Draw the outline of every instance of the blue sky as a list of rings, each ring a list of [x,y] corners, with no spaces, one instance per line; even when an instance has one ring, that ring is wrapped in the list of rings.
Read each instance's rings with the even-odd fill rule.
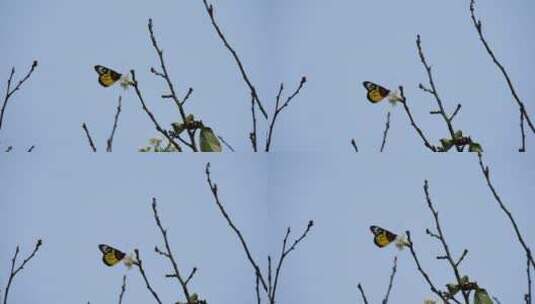
[[[244,233],[259,262],[265,267],[268,254],[277,255],[288,224],[297,235],[311,218],[317,223],[310,235],[287,261],[281,283],[279,303],[360,303],[355,284],[362,281],[371,301],[378,301],[384,294],[394,254],[399,256],[399,269],[391,303],[419,303],[431,295],[407,253],[392,248],[380,250],[373,245],[368,227],[375,223],[396,232],[411,229],[423,263],[441,287],[453,278],[446,265],[433,259],[440,253],[439,245],[424,234],[433,223],[424,202],[423,181],[427,178],[446,233],[456,254],[467,248],[471,251],[462,268],[504,303],[518,303],[525,291],[525,260],[511,228],[485,186],[474,155],[428,155],[401,108],[367,103],[361,81],[372,80],[390,87],[403,84],[414,115],[434,143],[447,134],[442,122],[427,112],[434,109],[434,102],[416,87],[427,79],[416,53],[415,36],[421,33],[426,57],[432,65],[437,85],[448,109],[464,104],[454,123],[483,144],[497,189],[514,214],[529,244],[535,244],[532,224],[535,164],[531,155],[515,153],[520,141],[518,112],[502,77],[485,52],[469,20],[468,1],[431,2],[422,0],[392,1],[301,0],[281,1],[214,1],[218,22],[240,55],[267,108],[272,109],[280,81],[292,90],[304,74],[308,80],[304,90],[281,116],[276,127],[273,148],[277,153],[258,156],[242,153],[213,156],[163,156],[131,154],[157,134],[132,91],[100,88],[93,66],[100,63],[123,72],[134,68],[147,102],[165,126],[178,118],[174,106],[159,99],[166,87],[148,71],[158,64],[146,30],[148,18],[153,18],[158,40],[166,55],[169,71],[182,96],[190,86],[196,89],[187,107],[240,151],[249,151],[249,94],[234,63],[210,25],[201,0],[146,2],[119,1],[5,0],[0,3],[0,39],[6,42],[0,57],[0,75],[4,85],[13,64],[21,76],[35,58],[39,60],[39,69],[9,104],[0,137],[0,150],[12,144],[17,152],[36,144],[34,154],[13,153],[0,156],[0,230],[7,231],[0,240],[0,288],[5,287],[7,269],[16,244],[20,244],[25,255],[40,237],[46,242],[36,258],[21,274],[10,293],[11,303],[47,302],[62,303],[106,303],[116,301],[125,267],[106,268],[101,262],[97,245],[104,242],[127,251],[139,248],[152,281],[166,302],[179,300],[175,282],[162,278],[171,268],[151,249],[162,242],[152,217],[150,202],[154,195],[180,266],[187,272],[196,265],[200,270],[190,287],[213,303],[254,303],[254,276],[239,244],[215,206],[205,181],[204,166],[209,160],[225,206]],[[485,35],[510,74],[530,113],[535,113],[535,88],[531,82],[535,62],[534,23],[535,3],[525,0],[502,1],[491,0],[478,3],[478,15],[483,19]],[[123,96],[123,111],[113,146],[118,155],[91,156],[80,125],[86,121],[100,150],[104,150],[119,94]],[[129,270],[126,303],[146,303],[152,301],[137,272]],[[386,112],[392,110],[392,126],[384,156],[373,153],[379,149]],[[362,152],[356,158],[348,141],[355,136]],[[535,142],[528,136],[528,151]]]
[[[518,149],[520,139],[517,109],[502,77],[485,52],[469,19],[468,1],[433,2],[417,0],[394,3],[390,1],[321,1],[317,0],[261,1],[214,1],[218,22],[241,57],[267,108],[272,110],[277,89],[282,80],[290,90],[296,87],[302,74],[309,79],[302,93],[281,116],[275,131],[273,151],[350,151],[349,139],[355,136],[362,151],[376,151],[380,145],[386,112],[393,110],[389,149],[398,152],[414,151],[422,148],[420,140],[409,124],[402,107],[391,108],[387,103],[374,105],[366,101],[362,80],[372,80],[389,87],[403,85],[416,118],[435,143],[447,133],[444,123],[427,112],[434,109],[434,101],[416,87],[421,82],[426,83],[426,76],[417,56],[415,41],[417,33],[421,34],[426,55],[434,70],[436,83],[448,110],[452,112],[458,102],[464,106],[455,121],[456,126],[481,142],[485,149],[511,151]],[[85,3],[55,0],[45,2],[7,0],[0,3],[1,39],[9,43],[3,49],[0,67],[6,80],[12,64],[22,73],[34,58],[40,61],[40,68],[25,88],[9,106],[2,134],[2,146],[12,145],[20,150],[34,143],[39,149],[86,152],[89,148],[80,126],[85,120],[102,151],[111,128],[118,95],[124,95],[123,111],[115,143],[116,151],[134,151],[157,133],[131,90],[125,93],[118,87],[103,89],[98,85],[93,66],[101,63],[122,72],[134,69],[148,103],[165,127],[177,118],[175,107],[159,98],[166,86],[148,71],[159,63],[150,43],[146,27],[148,18],[153,18],[158,40],[165,53],[169,71],[179,92],[184,95],[189,87],[196,89],[187,109],[209,124],[239,150],[249,151],[250,112],[248,91],[231,57],[212,28],[201,1],[162,1],[157,4],[126,1],[93,1]],[[503,1],[493,0],[477,3],[478,14],[483,20],[485,34],[500,59],[507,68],[520,95],[530,112],[534,112],[535,89],[531,84],[535,44],[529,37],[533,36],[535,4],[526,0]],[[532,136],[528,136],[528,147],[533,144]]]
[[[151,249],[161,243],[161,237],[153,220],[150,205],[152,196],[158,197],[160,214],[180,266],[187,272],[195,265],[200,269],[191,287],[213,303],[251,303],[255,301],[253,272],[237,239],[219,213],[205,180],[204,169],[206,161],[211,161],[213,178],[218,185],[222,201],[249,243],[258,262],[265,268],[268,254],[278,255],[286,226],[291,226],[295,236],[302,231],[310,218],[316,222],[311,234],[289,258],[283,269],[279,298],[279,303],[330,303],[361,303],[355,285],[362,281],[371,300],[378,301],[384,294],[393,256],[399,256],[399,270],[392,296],[392,303],[421,303],[431,293],[417,271],[408,251],[399,252],[394,246],[380,249],[373,244],[369,226],[375,223],[395,232],[411,230],[422,263],[440,287],[454,279],[446,264],[433,259],[442,252],[438,243],[425,235],[425,229],[433,225],[431,214],[426,207],[422,187],[425,179],[429,180],[431,193],[453,252],[457,255],[465,248],[471,250],[461,269],[505,303],[520,303],[526,286],[524,255],[505,216],[497,206],[485,184],[475,157],[419,155],[406,155],[402,162],[397,156],[380,155],[356,158],[351,154],[278,153],[262,156],[238,153],[216,158],[192,157],[179,159],[168,157],[140,157],[134,162],[125,158],[74,156],[67,158],[51,153],[11,154],[2,161],[1,180],[0,230],[7,231],[0,242],[1,282],[6,283],[6,271],[15,246],[19,243],[26,254],[38,238],[43,238],[45,243],[38,255],[17,279],[10,293],[12,304],[42,301],[58,303],[109,303],[117,300],[122,274],[128,273],[126,303],[148,303],[152,301],[137,271],[128,271],[121,265],[111,269],[103,265],[97,245],[104,242],[127,251],[140,248],[148,274],[165,302],[175,301],[180,294],[175,283],[163,278],[171,266]],[[531,203],[534,192],[535,167],[530,159],[522,158],[507,163],[498,161],[501,157],[491,154],[485,159],[491,166],[494,183],[503,199],[515,216],[528,244],[535,244],[531,215],[535,211]]]

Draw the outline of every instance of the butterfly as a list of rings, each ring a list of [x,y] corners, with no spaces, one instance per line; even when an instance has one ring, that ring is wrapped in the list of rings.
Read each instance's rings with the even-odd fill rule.
[[[122,76],[123,75],[113,70],[100,65],[97,65],[94,67],[99,76],[98,80],[99,82],[103,87],[107,87],[111,86],[121,79]]]
[[[374,225],[370,227],[371,232],[374,234],[374,242],[378,247],[382,248],[389,245],[390,244],[398,238],[399,237],[395,234],[387,230],[380,227]]]
[[[367,96],[368,100],[373,103],[377,103],[381,101],[386,97],[390,95],[391,91],[383,87],[372,82],[366,81],[363,82],[364,87],[368,90]]]
[[[105,265],[110,266],[110,267],[115,265],[125,258],[126,254],[121,251],[110,246],[103,244],[99,244],[99,248],[103,255],[102,259]]]

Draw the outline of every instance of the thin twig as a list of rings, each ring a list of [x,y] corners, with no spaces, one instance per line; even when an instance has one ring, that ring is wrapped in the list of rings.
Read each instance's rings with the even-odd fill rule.
[[[135,71],[131,69],[132,81],[132,85],[134,88],[139,100],[140,101],[144,111],[145,111],[155,126],[156,130],[162,134],[168,141],[168,142],[174,146],[177,151],[182,152],[182,148],[172,139],[166,130],[162,128],[156,119],[154,115],[148,108],[143,98],[141,91],[139,90],[138,83],[135,76]]]
[[[155,220],[158,227],[161,233],[163,238],[166,251],[162,254],[167,257],[171,263],[174,271],[174,276],[178,281],[184,293],[185,298],[187,303],[191,302],[190,301],[190,293],[187,287],[187,283],[191,278],[184,280],[182,277],[175,259],[171,250],[167,236],[167,230],[163,228],[157,210],[157,203],[156,198],[152,198],[152,207]],[[157,246],[154,251],[161,253]],[[192,271],[191,276],[195,274],[196,271]]]
[[[85,122],[82,125],[82,127],[86,135],[90,146],[93,152],[97,152],[97,149],[91,136],[87,126]]]
[[[223,144],[232,152],[235,152],[234,148],[227,142],[224,139],[224,138],[218,135],[219,136],[217,136],[220,141],[224,143]]]
[[[135,261],[134,265],[137,266],[143,278],[147,288],[151,293],[154,298],[158,304],[162,304],[162,302],[159,297],[150,284],[144,270],[142,265],[142,261],[139,254],[139,250],[135,249],[136,263]]]
[[[436,147],[431,144],[430,143],[425,136],[423,132],[418,126],[415,121],[412,115],[408,106],[406,96],[405,98],[403,87],[401,86],[399,87],[400,93],[400,95],[402,102],[401,102],[413,127],[424,142],[424,145],[430,150],[434,152],[438,151],[437,150]]]
[[[33,146],[30,146],[27,150],[28,153],[30,153],[35,149],[35,145],[31,145]]]
[[[391,113],[390,110],[387,114],[386,122],[385,126],[385,130],[384,130],[382,143],[380,148],[380,152],[383,152],[386,143],[388,132],[390,128],[390,121]]]
[[[440,224],[438,213],[434,207],[430,196],[429,189],[428,181],[425,179],[424,186],[424,190],[428,207],[432,214],[435,222],[435,226],[438,233],[438,237],[443,247],[445,254],[444,258],[448,261],[454,273],[456,279],[459,286],[463,285],[460,272],[458,268],[459,264],[455,262],[451,254],[448,244],[446,240]],[[465,304],[469,304],[469,293],[461,287],[461,291],[465,302]]]
[[[364,302],[364,304],[368,304],[368,301],[362,286],[359,282],[359,284],[357,286],[361,294],[362,298]]]
[[[258,265],[254,259],[242,234],[240,230],[237,228],[224,208],[219,198],[218,193],[218,189],[216,184],[212,182],[210,172],[210,163],[207,163],[205,172],[207,177],[207,180],[215,201],[227,223],[236,234],[238,237],[243,248],[250,263],[254,269],[256,277],[259,279],[263,289],[268,293],[268,288]]]
[[[15,72],[15,70],[14,66],[11,70],[10,76],[7,83],[6,92],[1,110],[0,111],[0,130],[1,130],[4,118],[5,110],[9,101],[11,96],[17,92],[21,87],[30,77],[33,73],[35,69],[38,65],[38,61],[34,60],[33,63],[25,77],[24,76],[12,90],[11,87],[12,84]]]
[[[485,178],[487,184],[495,199],[499,206],[506,215],[510,221],[513,227],[518,240],[524,249],[527,257],[529,260],[533,268],[535,269],[535,263],[531,254],[531,250],[528,246],[524,240],[517,224],[512,214],[502,201],[496,190],[491,182],[490,175],[490,168],[483,163],[482,154],[478,152],[479,163],[480,167]]]
[[[120,95],[118,99],[118,104],[116,113],[114,119],[114,121],[112,129],[110,136],[107,141],[107,152],[112,152],[112,148],[114,136],[118,125],[118,122],[119,116],[121,112],[121,106],[122,98]]]
[[[354,139],[351,140],[351,145],[353,146],[354,150],[356,153],[359,152],[358,147],[356,143],[356,140]]]
[[[268,117],[267,113],[263,107],[256,90],[254,86],[250,80],[240,59],[236,51],[232,47],[227,40],[216,22],[214,15],[214,9],[212,4],[208,4],[207,0],[203,0],[204,5],[207,12],[211,20],[211,23],[222,41],[227,49],[229,50],[233,57],[239,69],[243,79],[249,88],[252,95],[255,101],[266,120]]]
[[[11,152],[13,148],[13,146],[8,146],[5,151],[7,154],[7,152]]]
[[[432,292],[436,294],[437,296],[441,298],[444,303],[450,303],[448,299],[448,297],[447,299],[442,291],[441,291],[434,285],[429,276],[422,267],[417,256],[416,252],[414,248],[414,242],[412,241],[410,231],[406,231],[407,239],[409,244],[408,246],[410,250],[412,256],[420,273],[428,284]]]
[[[256,288],[255,288],[257,299],[257,304],[261,304],[260,290],[259,287],[259,278],[257,274],[256,279]]]
[[[518,151],[521,152],[525,152],[526,150],[526,140],[524,124],[524,114],[521,110],[520,112],[520,121],[521,139],[521,146]]]
[[[253,94],[251,94],[251,107],[252,125],[252,130],[249,136],[252,146],[254,152],[257,152],[258,148],[257,147],[257,128],[256,111],[255,107],[256,107],[255,99]]]
[[[283,244],[277,268],[276,267],[275,275],[272,292],[271,293],[272,302],[274,303],[274,299],[276,298],[276,294],[278,283],[281,268],[284,261],[288,254],[292,252],[296,247],[307,235],[310,231],[314,224],[313,221],[309,221],[304,231],[300,237],[296,239],[290,247],[286,249],[287,241],[291,231],[290,227],[288,227],[286,235],[283,241]]]
[[[10,288],[13,281],[15,277],[26,265],[36,254],[42,245],[42,240],[38,240],[33,250],[29,256],[23,260],[23,262],[17,267],[15,267],[15,266],[20,249],[17,245],[16,250],[14,255],[12,259],[10,274],[9,276],[7,285],[5,289],[4,294],[3,304],[7,304],[7,301]]]
[[[174,101],[179,111],[183,123],[185,123],[187,115],[183,107],[183,103],[188,99],[192,91],[191,87],[183,102],[180,101],[175,91],[174,86],[168,73],[165,63],[163,55],[163,50],[159,47],[153,31],[153,23],[151,18],[148,22],[148,27],[152,44],[158,55],[161,69],[162,69],[163,73],[159,73],[154,69],[150,69],[153,73],[162,77],[166,82],[170,91],[170,96]],[[187,128],[187,132],[190,140],[190,145],[188,145],[194,152],[198,151],[195,140],[194,131]]]
[[[126,288],[126,275],[124,275],[123,278],[121,289],[121,291],[119,297],[119,304],[122,304],[123,299]]]
[[[471,18],[475,28],[477,30],[479,37],[485,48],[488,54],[489,54],[493,61],[502,73],[507,83],[513,97],[518,105],[526,120],[533,133],[535,133],[535,127],[531,121],[524,104],[520,99],[516,92],[516,91],[508,74],[504,67],[498,60],[484,37],[482,30],[482,23],[475,15],[475,0],[470,0],[470,6]]]
[[[393,282],[397,271],[397,255],[394,259],[392,270],[389,281],[389,283],[386,294],[382,302],[382,304],[387,304],[389,299],[390,294],[393,286]]]
[[[526,295],[525,296],[525,300],[526,304],[531,304],[532,302],[532,288],[531,273],[530,264],[531,254],[532,253],[528,252],[526,258],[526,269],[527,275],[528,291]]]
[[[443,105],[443,103],[439,95],[435,85],[431,69],[431,66],[427,62],[425,57],[423,51],[421,44],[421,38],[418,34],[416,42],[419,56],[422,63],[426,71],[429,83],[432,89],[429,89],[420,84],[420,88],[425,91],[433,95],[439,108],[439,112],[447,126],[449,132],[452,139],[456,138],[455,137],[455,131],[453,127],[451,119],[447,115]],[[459,105],[451,117],[454,117],[460,109]],[[456,149],[460,152],[461,148],[456,145]]]
[[[280,102],[282,93],[284,88],[283,84],[281,83],[279,91],[276,100],[275,110],[270,124],[266,142],[265,152],[269,152],[271,146],[272,136],[276,120],[278,116],[282,111],[283,109],[287,107],[293,98],[298,95],[306,82],[307,78],[303,76],[297,88],[292,95],[289,96],[283,104],[279,107]]]

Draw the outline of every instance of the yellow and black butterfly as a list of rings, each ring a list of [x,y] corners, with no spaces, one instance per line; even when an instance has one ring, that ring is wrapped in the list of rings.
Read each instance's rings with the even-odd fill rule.
[[[117,82],[122,76],[123,75],[113,70],[100,65],[97,65],[94,67],[99,76],[98,80],[100,84],[104,87],[108,87],[111,86]]]
[[[382,248],[389,245],[390,244],[399,237],[395,234],[387,230],[377,226],[371,226],[370,229],[371,231],[374,235],[374,242],[378,247]]]
[[[99,248],[103,255],[102,259],[105,265],[110,266],[110,267],[115,265],[125,258],[126,254],[121,251],[110,246],[103,244],[99,244]]]
[[[372,82],[366,81],[362,82],[367,91],[367,96],[368,100],[372,103],[377,103],[381,101],[386,97],[390,95],[391,91],[383,87]]]

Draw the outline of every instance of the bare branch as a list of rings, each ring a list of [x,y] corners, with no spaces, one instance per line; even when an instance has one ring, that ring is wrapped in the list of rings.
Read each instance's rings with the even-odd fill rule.
[[[385,130],[384,130],[382,143],[380,148],[380,152],[383,152],[384,150],[389,129],[390,129],[390,121],[391,113],[390,110],[387,114],[387,116],[385,126]]]
[[[356,140],[354,139],[351,140],[351,145],[353,146],[354,150],[356,153],[359,152],[356,142]]]
[[[530,264],[531,256],[531,252],[528,252],[526,258],[526,269],[527,275],[528,291],[526,295],[525,296],[525,300],[526,304],[531,304],[532,302],[532,288],[531,273]]]
[[[1,110],[0,111],[0,130],[1,130],[3,123],[5,111],[6,108],[11,96],[13,96],[21,87],[31,76],[35,70],[35,69],[38,65],[38,61],[34,60],[26,76],[21,79],[14,88],[11,88],[12,85],[15,72],[14,66],[11,70],[10,76],[7,83],[6,92]]]
[[[172,139],[166,130],[162,128],[156,119],[154,115],[148,108],[143,98],[141,91],[139,90],[138,83],[135,76],[135,71],[131,69],[132,81],[132,85],[134,88],[137,96],[142,105],[143,109],[149,117],[155,126],[156,130],[162,134],[168,141],[168,142],[174,146],[177,151],[182,152],[182,148]]]
[[[412,256],[420,273],[428,284],[432,292],[436,294],[437,296],[441,298],[444,303],[448,304],[450,303],[448,299],[444,294],[442,291],[441,291],[434,285],[429,276],[422,267],[420,263],[414,248],[414,242],[412,241],[410,231],[406,231],[406,233],[409,245],[408,246],[410,250]]]
[[[434,218],[436,229],[438,232],[438,237],[443,247],[445,254],[444,259],[448,261],[454,273],[456,279],[459,286],[463,285],[460,272],[458,268],[458,263],[455,262],[451,254],[449,247],[442,230],[439,219],[438,213],[434,207],[430,196],[428,182],[429,181],[425,180],[424,185],[424,190],[428,207],[430,210]],[[469,293],[461,287],[461,291],[465,302],[465,304],[469,304]]]
[[[165,63],[163,55],[163,50],[159,48],[157,41],[154,34],[153,27],[152,19],[149,19],[148,23],[148,27],[152,44],[159,57],[160,65],[163,73],[158,73],[155,69],[151,69],[152,72],[162,77],[166,82],[171,93],[169,96],[173,99],[179,111],[183,123],[185,123],[187,115],[183,107],[184,103],[190,95],[193,90],[190,88],[183,102],[179,100],[174,88],[174,86],[168,73]],[[190,140],[190,145],[188,145],[194,152],[198,151],[195,140],[194,131],[187,128],[187,132]]]
[[[196,267],[188,279],[184,280],[182,277],[175,259],[171,250],[167,236],[167,231],[163,227],[160,220],[157,210],[157,203],[156,198],[152,198],[152,207],[155,220],[158,227],[162,235],[164,242],[166,250],[163,255],[168,258],[172,265],[174,273],[174,276],[178,281],[181,287],[186,298],[186,302],[189,303],[190,301],[190,293],[187,287],[187,283],[196,271]],[[162,253],[156,246],[154,251]]]
[[[302,76],[301,80],[299,85],[292,95],[289,96],[282,106],[279,107],[280,102],[282,93],[284,88],[283,84],[281,83],[279,91],[276,100],[275,111],[273,115],[272,120],[270,124],[265,147],[265,152],[269,152],[270,150],[273,132],[275,123],[278,116],[289,104],[293,98],[298,95],[306,82],[306,77]]]
[[[364,304],[368,304],[368,301],[362,286],[359,282],[359,284],[357,286],[361,294],[362,298],[364,302]]]
[[[281,268],[284,261],[288,254],[292,252],[301,241],[307,236],[314,224],[313,221],[309,221],[304,231],[300,237],[294,241],[292,245],[288,248],[286,248],[287,243],[291,230],[288,226],[287,232],[283,241],[283,247],[282,245],[281,255],[279,259],[278,265],[276,269],[273,287],[271,294],[273,304],[276,297],[276,292]]]
[[[91,136],[87,126],[85,122],[82,125],[82,127],[86,135],[90,146],[93,152],[97,152],[97,149]]]
[[[427,73],[429,84],[431,86],[431,90],[426,88],[420,84],[420,89],[433,95],[439,108],[439,112],[447,126],[449,132],[452,139],[456,138],[455,137],[455,131],[453,127],[450,119],[447,115],[444,108],[443,103],[439,95],[434,82],[432,73],[430,65],[427,62],[422,49],[420,35],[417,35],[417,39],[416,42],[419,56],[422,63]],[[457,109],[452,116],[456,115],[456,113],[460,108],[458,105]],[[456,149],[460,152],[461,148],[456,145]]]
[[[486,50],[492,60],[499,69],[503,75],[507,83],[512,95],[524,116],[529,126],[533,133],[535,133],[535,127],[531,121],[524,104],[520,99],[516,92],[516,91],[508,74],[503,65],[499,62],[494,53],[487,42],[483,34],[482,29],[482,23],[475,15],[475,0],[470,0],[470,8],[471,18],[474,26],[477,31],[478,35]]]
[[[214,9],[212,5],[208,4],[207,0],[203,0],[204,5],[207,12],[210,18],[212,24],[218,35],[224,44],[226,48],[230,51],[239,69],[243,79],[249,88],[250,92],[263,115],[266,119],[268,118],[267,113],[263,107],[256,90],[254,86],[250,80],[240,59],[236,51],[232,47],[227,40],[216,22],[214,15]]]
[[[223,137],[219,136],[217,136],[220,141],[224,143],[223,144],[232,152],[235,152],[234,148],[227,142],[225,141]]]
[[[139,250],[135,249],[134,251],[136,256],[136,261],[134,265],[137,266],[143,278],[147,288],[151,293],[154,298],[158,304],[162,304],[162,302],[159,297],[150,284],[144,270],[142,265],[142,261],[139,254]]]
[[[502,201],[500,197],[494,187],[491,181],[490,176],[490,168],[483,163],[482,154],[478,152],[479,164],[482,172],[484,176],[489,189],[492,193],[494,198],[502,210],[506,215],[511,223],[513,227],[518,240],[524,249],[527,257],[535,270],[535,263],[531,254],[531,250],[528,246],[524,240],[517,224],[512,214]]]
[[[521,139],[521,146],[518,151],[521,152],[525,152],[526,150],[526,140],[524,124],[524,114],[521,110],[520,112],[520,121]]]
[[[242,246],[246,254],[247,258],[254,269],[256,277],[259,279],[263,289],[268,293],[268,288],[258,265],[254,259],[242,234],[240,230],[236,226],[233,222],[221,203],[219,198],[218,193],[217,185],[212,182],[210,174],[210,163],[207,163],[205,172],[207,177],[207,180],[215,201],[227,223],[236,234],[239,239]]]
[[[123,278],[121,289],[121,291],[119,297],[119,304],[122,304],[123,299],[126,288],[126,275],[124,275]]]
[[[30,255],[26,258],[23,261],[18,267],[15,266],[20,249],[17,245],[16,250],[14,255],[12,259],[11,267],[7,285],[5,289],[4,294],[3,304],[7,304],[7,301],[11,285],[15,277],[26,265],[36,254],[42,245],[43,241],[39,239]]]
[[[394,259],[394,261],[391,274],[390,276],[389,283],[386,294],[382,302],[382,304],[387,304],[389,299],[390,294],[393,286],[393,282],[397,271],[397,255]]]
[[[412,115],[408,106],[406,96],[405,98],[403,87],[401,86],[399,87],[400,93],[400,94],[403,106],[411,123],[411,124],[416,131],[420,137],[424,142],[424,145],[430,150],[434,152],[438,151],[437,150],[436,147],[431,144],[430,143],[425,136],[423,132],[418,126],[415,121]]]
[[[119,96],[117,110],[114,119],[114,121],[112,129],[110,136],[107,141],[107,152],[112,152],[112,148],[114,136],[118,125],[118,122],[119,116],[121,112],[121,104],[122,98],[123,97]]]

